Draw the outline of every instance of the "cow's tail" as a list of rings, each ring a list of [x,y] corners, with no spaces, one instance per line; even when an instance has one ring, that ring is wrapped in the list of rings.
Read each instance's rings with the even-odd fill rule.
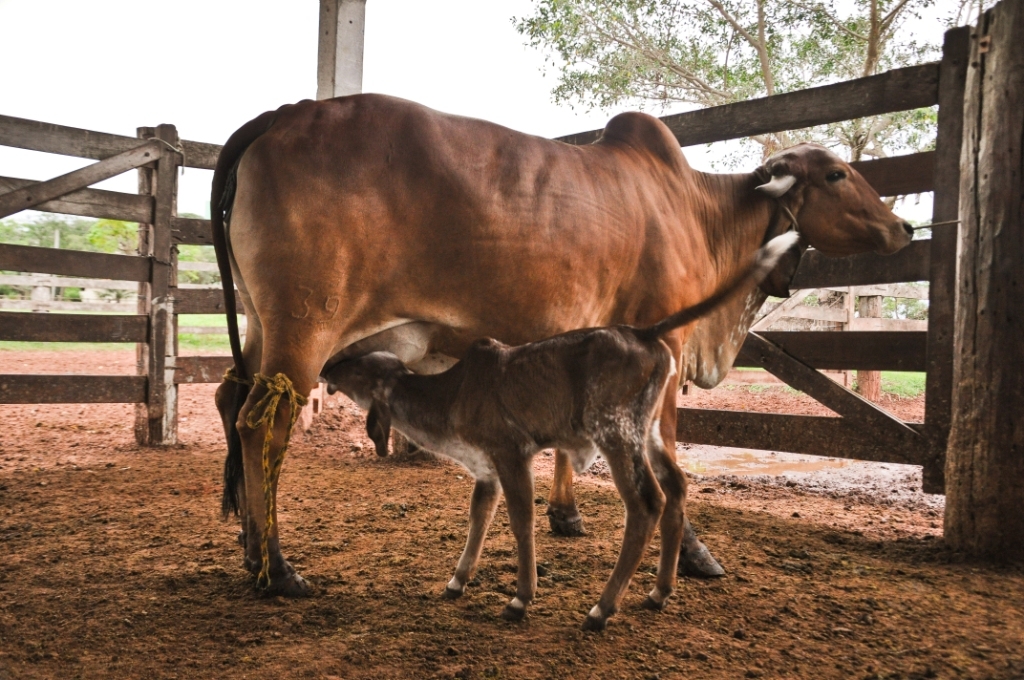
[[[638,329],[637,334],[644,339],[654,339],[705,316],[749,284],[759,284],[775,267],[783,255],[799,242],[799,234],[795,231],[789,231],[771,240],[756,252],[752,260],[744,269],[721,286],[710,296],[697,304],[679,311],[649,327]]]
[[[277,111],[264,113],[241,127],[232,135],[222,149],[213,176],[210,207],[213,243],[223,288],[228,332],[234,367],[226,378],[233,392],[225,405],[227,410],[222,414],[225,424],[228,450],[224,470],[224,485],[221,511],[226,518],[230,513],[238,514],[240,506],[239,489],[244,479],[241,441],[236,424],[239,413],[251,390],[251,380],[243,359],[237,320],[237,312],[225,225],[229,220],[235,193],[237,166],[245,150],[272,125]]]

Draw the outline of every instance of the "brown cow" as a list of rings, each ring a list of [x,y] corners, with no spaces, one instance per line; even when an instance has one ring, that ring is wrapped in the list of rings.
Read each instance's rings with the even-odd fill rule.
[[[362,95],[317,102],[303,102],[257,117],[233,134],[222,151],[212,185],[213,233],[226,288],[236,279],[249,327],[244,350],[231,330],[238,381],[257,380],[254,388],[228,380],[218,391],[218,402],[230,444],[225,473],[225,511],[241,509],[247,564],[271,591],[291,596],[307,593],[307,584],[280,555],[275,507],[277,476],[295,412],[327,361],[386,349],[419,372],[437,372],[461,357],[475,339],[488,336],[510,344],[523,344],[573,329],[616,324],[647,325],[707,296],[741,267],[768,238],[789,228],[794,214],[806,243],[830,255],[896,251],[910,241],[910,230],[851,167],[822,147],[804,144],[782,152],[751,174],[714,175],[691,170],[669,130],[658,119],[635,112],[614,117],[596,144],[578,147],[523,134],[487,122],[443,114],[409,102],[378,95]],[[716,328],[690,356],[682,357],[692,324],[664,337],[675,358],[687,367],[730,352],[730,333],[741,339],[752,313],[742,300],[705,321]],[[671,379],[660,417],[661,436],[674,460],[677,377]],[[721,569],[688,529],[682,560],[710,574]],[[234,326],[234,299],[227,295],[228,324]],[[555,493],[572,482],[565,467]]]

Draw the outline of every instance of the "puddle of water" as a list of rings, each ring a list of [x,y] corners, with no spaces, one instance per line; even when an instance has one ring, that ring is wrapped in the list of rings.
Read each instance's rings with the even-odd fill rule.
[[[843,459],[790,455],[784,456],[767,453],[739,452],[733,454],[719,455],[713,458],[703,458],[698,456],[688,455],[681,460],[686,471],[704,475],[719,475],[724,474],[741,476],[803,474],[832,469],[841,469],[849,466],[851,461]]]

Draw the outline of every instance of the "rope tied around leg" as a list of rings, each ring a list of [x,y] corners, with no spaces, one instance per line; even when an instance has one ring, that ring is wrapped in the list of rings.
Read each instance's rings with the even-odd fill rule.
[[[307,399],[296,391],[290,379],[284,373],[279,373],[272,377],[257,372],[252,379],[254,384],[266,388],[267,392],[254,406],[246,416],[246,425],[253,430],[265,425],[266,431],[262,451],[263,487],[266,510],[266,525],[262,533],[261,548],[262,565],[257,581],[259,587],[266,588],[270,586],[268,538],[274,524],[274,516],[275,506],[273,489],[279,477],[292,431],[301,409],[307,403]],[[272,440],[276,413],[282,397],[287,397],[290,408],[290,420],[281,452],[272,466],[269,459],[269,451]],[[242,381],[234,377],[237,382]]]
[[[234,366],[232,366],[225,371],[222,380],[225,382],[233,382],[244,385],[251,386],[254,384],[252,380],[248,379],[244,379],[239,377]]]

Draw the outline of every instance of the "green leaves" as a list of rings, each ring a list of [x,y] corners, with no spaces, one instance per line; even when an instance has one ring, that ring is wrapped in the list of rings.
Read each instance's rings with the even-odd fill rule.
[[[536,0],[532,16],[514,19],[515,26],[531,46],[543,50],[560,75],[553,99],[572,105],[606,109],[617,106],[708,107],[860,77],[937,58],[937,46],[914,40],[903,28],[907,18],[931,7],[934,0],[855,0],[838,10],[833,1],[801,0]],[[850,159],[923,149],[934,143],[935,111],[928,110],[848,122],[810,130],[757,137],[764,155],[800,140],[818,141],[841,151]]]

